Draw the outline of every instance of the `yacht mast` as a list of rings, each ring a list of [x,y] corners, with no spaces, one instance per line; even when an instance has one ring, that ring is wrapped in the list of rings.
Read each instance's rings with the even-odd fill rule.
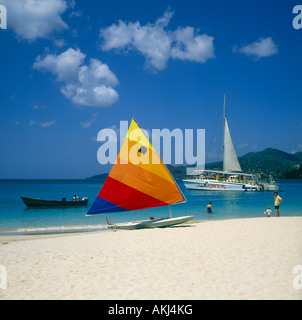
[[[226,94],[224,94],[224,120],[226,117]]]

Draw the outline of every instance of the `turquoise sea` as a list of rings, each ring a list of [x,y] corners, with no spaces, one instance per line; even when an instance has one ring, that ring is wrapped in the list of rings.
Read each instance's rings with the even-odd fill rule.
[[[105,215],[89,216],[84,216],[100,191],[103,181],[79,180],[0,180],[0,234],[7,233],[64,232],[100,230],[106,229]],[[173,216],[194,215],[196,220],[217,220],[239,218],[259,217],[266,218],[264,212],[269,204],[274,213],[273,192],[235,192],[191,191],[186,189],[181,181],[177,182],[187,199],[187,203],[171,206]],[[302,180],[279,180],[280,187],[283,191],[279,193],[284,200],[280,208],[280,216],[302,216]],[[71,199],[74,194],[83,197],[89,197],[88,207],[51,209],[31,209],[26,207],[21,200],[21,196],[45,199],[58,200],[64,197]],[[156,218],[169,217],[169,207],[162,207],[153,209],[111,214],[111,222],[121,222],[147,219],[150,215]],[[212,200],[214,213],[210,215],[206,213],[206,205]]]

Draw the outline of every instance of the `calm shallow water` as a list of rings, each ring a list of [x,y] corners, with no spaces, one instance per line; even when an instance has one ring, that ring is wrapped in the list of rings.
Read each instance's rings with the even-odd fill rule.
[[[100,229],[105,228],[106,223],[104,215],[85,217],[86,213],[100,191],[103,182],[99,181],[79,180],[0,180],[0,233],[12,232],[37,231],[59,232]],[[235,192],[191,191],[186,189],[181,181],[177,181],[187,199],[187,203],[171,206],[173,216],[194,215],[196,220],[214,220],[255,217],[265,217],[264,212],[269,204],[274,213],[273,192]],[[280,208],[280,216],[302,216],[301,196],[302,192],[302,180],[279,180],[280,188],[284,190],[279,194],[284,200]],[[71,199],[74,194],[83,197],[89,197],[89,207],[52,209],[34,209],[26,208],[19,196],[47,199],[60,199],[64,197]],[[169,217],[169,207],[162,207],[146,210],[111,214],[111,222],[122,222],[146,219],[150,216],[158,217]],[[212,200],[214,213],[210,215],[206,213],[206,205]]]

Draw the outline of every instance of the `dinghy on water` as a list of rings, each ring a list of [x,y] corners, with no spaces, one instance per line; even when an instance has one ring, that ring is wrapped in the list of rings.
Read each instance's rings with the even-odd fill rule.
[[[135,120],[132,119],[128,132],[116,161],[110,173],[96,199],[87,214],[88,215],[102,214],[118,212],[127,212],[131,211],[165,206],[169,206],[170,214],[169,218],[152,219],[143,221],[129,222],[114,224],[110,223],[106,217],[108,227],[114,229],[125,229],[129,230],[146,228],[167,227],[183,223],[192,220],[195,216],[172,217],[170,205],[173,204],[186,202],[186,199],[168,170],[147,138]]]

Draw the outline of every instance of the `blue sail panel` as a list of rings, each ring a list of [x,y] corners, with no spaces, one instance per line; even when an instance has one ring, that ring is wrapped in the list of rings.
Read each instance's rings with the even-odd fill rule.
[[[87,214],[88,215],[101,214],[115,212],[119,212],[128,211],[128,210],[114,204],[98,196],[92,205],[90,209]]]

